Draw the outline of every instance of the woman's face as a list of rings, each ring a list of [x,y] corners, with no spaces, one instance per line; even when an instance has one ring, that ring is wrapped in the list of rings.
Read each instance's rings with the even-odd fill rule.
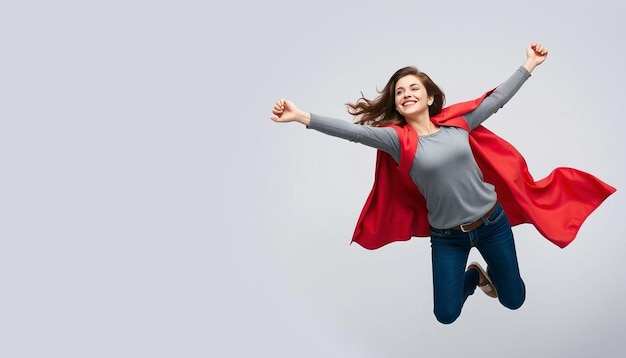
[[[398,80],[395,87],[395,103],[397,111],[405,118],[410,118],[428,111],[428,106],[433,102],[433,97],[428,95],[420,79],[414,75],[407,75]]]

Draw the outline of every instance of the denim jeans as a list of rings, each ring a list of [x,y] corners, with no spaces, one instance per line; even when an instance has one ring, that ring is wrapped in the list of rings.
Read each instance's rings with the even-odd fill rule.
[[[466,272],[467,258],[472,247],[476,247],[487,263],[487,272],[495,287],[501,304],[510,309],[516,309],[522,306],[525,299],[525,286],[520,276],[513,235],[509,221],[500,204],[490,217],[483,219],[483,225],[472,231],[467,232],[451,229],[438,229],[431,227],[431,236],[434,306],[434,313],[438,321],[445,324],[453,323],[459,316],[463,305],[468,296],[473,294],[478,284],[478,273],[475,269]]]

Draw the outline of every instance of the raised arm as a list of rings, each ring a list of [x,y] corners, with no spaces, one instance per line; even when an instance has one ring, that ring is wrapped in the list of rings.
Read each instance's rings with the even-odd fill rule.
[[[325,134],[355,142],[384,151],[389,154],[399,163],[399,142],[396,131],[392,128],[388,127],[373,127],[351,123],[347,121],[313,114],[301,110],[292,102],[285,99],[281,99],[276,102],[272,111],[273,115],[271,119],[278,123],[297,122],[301,123],[310,128]]]
[[[549,52],[540,44],[532,44],[527,47],[526,52],[527,57],[524,63],[515,71],[513,75],[499,86],[486,98],[481,103],[475,110],[465,115],[464,117],[468,124],[470,129],[474,129],[505,105],[517,92],[530,76],[532,71],[539,65],[544,62]]]

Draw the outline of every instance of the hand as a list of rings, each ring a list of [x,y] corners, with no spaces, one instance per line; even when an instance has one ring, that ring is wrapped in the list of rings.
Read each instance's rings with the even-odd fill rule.
[[[295,121],[308,125],[310,119],[310,115],[298,109],[296,105],[290,101],[283,99],[279,99],[275,104],[272,111],[273,115],[270,119],[278,123],[285,123]]]
[[[537,66],[544,62],[548,55],[548,51],[541,44],[533,43],[527,47],[526,52],[527,57],[526,61],[523,65],[531,72]]]

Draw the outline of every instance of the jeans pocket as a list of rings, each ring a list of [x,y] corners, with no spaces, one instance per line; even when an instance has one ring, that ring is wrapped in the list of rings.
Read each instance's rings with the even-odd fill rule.
[[[430,227],[430,233],[431,237],[438,237],[443,238],[449,236],[450,231],[448,230],[450,229],[445,229],[443,230]]]
[[[496,223],[502,219],[504,216],[505,218],[505,213],[503,209],[500,206],[493,215],[492,213],[492,217],[486,219],[488,225],[492,225]]]

